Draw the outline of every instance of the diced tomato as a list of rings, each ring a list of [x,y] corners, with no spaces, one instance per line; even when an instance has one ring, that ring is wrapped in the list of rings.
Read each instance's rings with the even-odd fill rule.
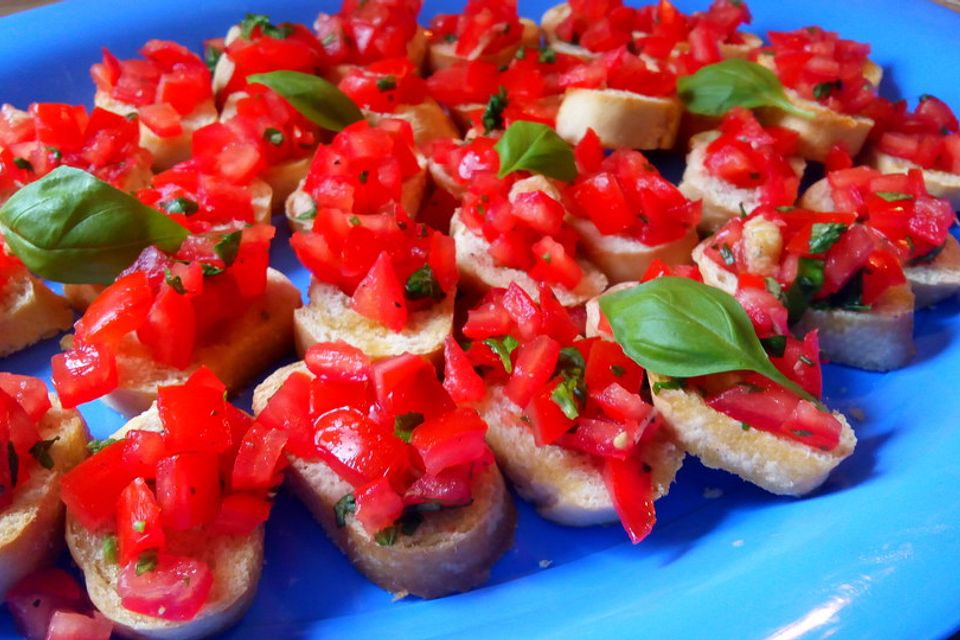
[[[137,335],[141,343],[149,349],[154,360],[181,370],[185,369],[193,358],[196,336],[196,321],[194,308],[188,296],[180,293],[165,283],[156,297],[144,321],[137,329]]]
[[[564,246],[549,236],[545,236],[532,246],[535,263],[530,272],[531,277],[537,280],[560,285],[568,289],[574,289],[580,282],[583,276],[582,269],[571,254],[567,252]]]
[[[127,432],[123,441],[123,452],[122,456],[123,464],[132,476],[148,479],[155,479],[157,462],[168,455],[163,435],[159,432],[134,429]]]
[[[836,448],[839,444],[842,428],[840,423],[830,412],[820,410],[811,402],[804,400],[800,400],[789,419],[781,427],[781,433],[808,446],[825,451],[830,451]]]
[[[102,292],[88,308],[76,325],[76,338],[86,342],[115,343],[130,331],[136,330],[147,317],[153,301],[153,292],[145,274],[138,272],[121,277]]]
[[[526,406],[526,414],[529,418],[537,446],[543,446],[555,443],[574,426],[575,422],[565,415],[558,404],[552,398],[552,392],[557,385],[553,384],[539,391]]]
[[[600,172],[577,182],[571,193],[578,210],[586,213],[602,234],[623,234],[633,226],[635,217],[615,176],[607,172]]]
[[[229,426],[225,421],[225,400],[226,388],[208,368],[202,367],[182,385],[160,387],[158,391],[158,411],[165,428],[165,441],[170,453],[189,452],[220,453],[231,445],[232,437]]]
[[[46,636],[46,640],[110,640],[113,628],[113,624],[102,613],[94,612],[92,616],[80,613],[58,610],[52,616]]]
[[[437,378],[433,365],[425,358],[408,353],[375,363],[373,367],[373,377],[377,400],[388,415],[401,415],[409,413],[421,413],[427,419],[443,414],[453,409],[455,405]]]
[[[347,382],[364,382],[370,378],[371,366],[369,358],[359,349],[343,342],[334,343],[318,343],[310,347],[305,354],[304,359],[310,371],[320,379]]]
[[[243,493],[225,495],[221,500],[219,512],[212,526],[214,531],[225,534],[242,536],[250,534],[258,527],[268,520],[271,508],[271,502],[263,496]]]
[[[604,157],[604,153],[602,145],[596,133],[592,128],[588,128],[584,136],[577,144],[574,149],[575,157],[578,167],[581,173],[594,173],[599,171]]]
[[[143,478],[136,478],[120,494],[117,506],[117,532],[120,564],[126,564],[137,559],[141,553],[150,550],[162,550],[166,548],[166,540],[161,521],[160,508],[153,493]]]
[[[824,284],[819,295],[826,295],[838,291],[867,263],[877,244],[877,240],[870,230],[862,225],[853,225],[840,237],[827,253],[824,271]]]
[[[508,335],[515,327],[511,316],[507,310],[500,305],[490,304],[477,307],[468,311],[467,320],[462,329],[464,335],[472,339],[482,339],[497,336]]]
[[[621,421],[644,422],[651,418],[654,411],[653,406],[643,400],[638,393],[631,393],[618,383],[613,383],[595,394],[591,394],[606,415],[615,420]]]
[[[284,430],[267,427],[256,421],[242,439],[233,468],[230,486],[234,491],[255,490],[269,490],[278,485],[281,479],[278,473],[281,469],[283,451],[289,436]]]
[[[33,421],[39,421],[46,413],[51,405],[46,385],[42,380],[31,376],[25,376],[0,371],[0,390],[4,391],[16,401]]]
[[[409,463],[406,446],[391,430],[371,420],[355,409],[344,408],[332,410],[317,417],[314,423],[315,431],[315,443],[321,458],[331,466],[337,474],[355,487],[360,487],[374,480],[403,472]]]
[[[623,460],[609,458],[604,461],[604,480],[616,510],[625,529],[633,544],[639,543],[651,532],[656,520],[652,474],[650,468],[638,458]]]
[[[644,377],[644,370],[635,362],[624,354],[623,349],[615,342],[604,340],[596,340],[591,344],[589,353],[586,359],[586,367],[584,377],[588,390],[595,390],[600,391],[615,383],[621,386],[630,393],[639,393]]]
[[[158,136],[162,138],[168,138],[178,136],[183,132],[183,128],[180,115],[173,106],[168,103],[158,103],[144,106],[140,108],[139,113],[141,120],[145,126]]]
[[[802,341],[786,335],[786,344],[783,355],[779,357],[771,355],[770,360],[782,373],[795,382],[814,397],[821,398],[822,390],[822,373],[820,365],[819,334],[815,330],[807,333]]]
[[[746,385],[736,385],[705,401],[711,408],[751,427],[774,433],[778,432],[780,428],[790,417],[800,399],[792,393],[780,387],[772,387],[759,390]]]
[[[540,328],[542,318],[539,309],[531,297],[521,287],[512,281],[504,294],[502,300],[503,307],[511,316],[522,340],[529,340],[536,336]]]
[[[369,533],[374,534],[394,524],[402,516],[404,506],[402,498],[385,478],[380,478],[355,491],[356,511],[356,517]]]
[[[432,503],[447,506],[461,506],[469,504],[472,499],[471,486],[475,464],[468,464],[456,467],[448,468],[436,475],[424,474],[411,485],[404,495],[404,504],[413,505]]]
[[[115,443],[107,446],[95,455],[85,460],[64,475],[61,481],[61,498],[70,514],[87,529],[97,531],[113,524],[118,498],[123,490],[133,481],[134,477],[123,463],[124,443]]]
[[[288,435],[288,451],[297,457],[309,460],[316,459],[318,454],[314,445],[313,435],[314,431],[312,421],[309,415],[310,408],[311,382],[310,376],[302,372],[293,372],[275,394],[270,398],[268,403],[258,416],[258,421],[269,427],[286,431]]]
[[[443,385],[453,401],[457,403],[481,401],[486,394],[486,388],[482,379],[478,374],[464,351],[452,336],[447,336],[444,343],[444,376]]]
[[[863,285],[861,299],[864,304],[872,305],[891,287],[902,284],[907,281],[899,262],[895,255],[887,251],[874,251],[869,257],[863,271]]]
[[[57,611],[75,611],[86,610],[89,605],[85,592],[71,575],[59,568],[43,568],[22,578],[8,590],[5,596],[5,603],[13,617],[19,632],[25,637],[31,640],[44,640],[52,618]]]
[[[559,357],[561,346],[557,341],[547,335],[541,335],[518,347],[511,377],[504,391],[507,397],[519,407],[524,408],[552,377]]]
[[[216,455],[211,453],[181,453],[163,459],[157,464],[156,479],[156,492],[164,525],[175,531],[182,531],[212,523],[219,510],[221,488],[219,464]]]
[[[121,571],[116,587],[123,607],[134,612],[166,620],[185,621],[194,619],[207,600],[213,585],[213,575],[208,565],[201,560],[165,554],[159,554],[156,566],[152,571],[146,571],[138,575],[137,563],[128,563]]]
[[[573,431],[563,435],[558,442],[561,446],[603,458],[614,458],[625,460],[632,456],[650,422],[646,420],[641,422],[631,421],[622,422],[603,419],[578,418]]]
[[[463,407],[424,422],[414,429],[410,442],[420,455],[427,473],[436,475],[446,469],[478,460],[483,458],[487,451],[485,436],[487,425],[475,410]]]
[[[352,298],[352,307],[360,314],[397,332],[402,331],[407,322],[407,307],[404,295],[404,289],[398,278],[389,254],[385,250],[380,255],[368,273],[359,284]]]

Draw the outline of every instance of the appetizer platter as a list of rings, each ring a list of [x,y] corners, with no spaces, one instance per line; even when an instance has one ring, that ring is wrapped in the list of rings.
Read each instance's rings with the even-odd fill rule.
[[[960,200],[960,93],[943,64],[960,16],[932,3],[913,6],[908,20],[896,2],[805,2],[802,10],[734,0],[526,2],[385,0],[205,2],[69,0],[0,21],[0,288],[6,297],[0,316],[0,578],[0,638],[215,637],[435,637],[502,629],[523,637],[635,635],[737,637],[939,637],[960,628],[960,590],[948,569],[960,563],[960,506],[953,489],[960,470],[954,372],[960,364],[960,259],[955,212]]]

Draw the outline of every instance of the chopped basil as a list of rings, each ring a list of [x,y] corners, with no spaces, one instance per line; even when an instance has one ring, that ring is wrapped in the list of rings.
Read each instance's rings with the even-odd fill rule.
[[[619,365],[611,365],[610,368],[611,371],[615,377],[622,377],[625,373],[625,368]]]
[[[219,61],[223,54],[223,50],[212,46],[206,46],[204,52],[204,62],[212,74],[214,72]]]
[[[118,440],[114,438],[105,438],[107,439],[98,440],[94,439],[87,443],[87,449],[93,454],[97,454],[103,449],[117,442]]]
[[[719,245],[719,252],[725,264],[729,266],[733,266],[736,262],[734,254],[729,245],[725,244]]]
[[[444,41],[448,43],[452,43],[457,41],[457,37],[456,34],[451,33],[444,35]]]
[[[380,531],[375,535],[375,539],[378,545],[383,546],[391,546],[395,543],[398,536],[399,530],[397,526],[391,526]]]
[[[505,87],[501,85],[497,93],[491,96],[488,101],[481,119],[484,129],[484,134],[486,135],[495,130],[502,129],[504,125],[503,116],[503,111],[508,106],[508,101]]]
[[[811,437],[813,434],[811,431],[802,429],[794,429],[790,431],[798,437],[805,438]]]
[[[334,507],[335,518],[337,526],[343,528],[346,523],[346,515],[356,513],[356,503],[354,493],[348,493],[338,500]]]
[[[13,161],[15,166],[20,169],[29,171],[34,173],[34,168],[31,162],[24,158],[20,157],[16,157]]]
[[[366,184],[369,178],[369,171],[365,169],[363,170],[362,170],[358,177],[359,182],[362,184]]]
[[[295,216],[295,220],[306,221],[315,220],[317,213],[317,209],[316,202],[311,199],[311,208],[306,211]]]
[[[548,264],[552,263],[552,257],[550,253],[543,253],[541,257],[542,261]]]
[[[551,393],[551,400],[558,405],[566,417],[572,420],[576,419],[579,415],[580,408],[577,399],[579,386],[583,385],[582,379],[571,377],[559,382]]]
[[[61,150],[54,146],[47,146],[46,149],[51,154],[55,161],[59,161],[62,159],[62,155]]]
[[[360,226],[362,223],[360,218],[356,215],[352,215],[348,220],[349,224],[353,226]]]
[[[749,424],[745,422],[741,422],[741,429],[744,431],[748,431],[752,428]]]
[[[823,300],[819,300],[815,302],[814,307],[827,309],[838,308],[850,311],[869,311],[872,306],[864,304],[862,300],[863,284],[863,272],[862,270],[850,278],[847,282],[840,290]]]
[[[765,287],[767,291],[776,297],[782,302],[785,300],[782,287],[776,279],[768,276],[764,280]]]
[[[839,80],[835,81],[827,81],[816,84],[813,89],[813,95],[817,100],[821,100],[830,96],[834,89],[838,90],[842,88],[842,81]]]
[[[290,36],[293,32],[293,27],[286,23],[276,26],[271,23],[269,17],[265,15],[248,13],[240,24],[242,38],[250,40],[254,29],[260,26],[261,32],[264,36],[282,40]]]
[[[172,288],[176,292],[181,295],[186,294],[186,290],[184,285],[180,276],[175,276],[169,268],[165,268],[164,271],[166,284]]]
[[[896,202],[900,201],[913,200],[914,196],[905,193],[884,191],[876,191],[875,195],[888,202]]]
[[[788,310],[789,316],[788,320],[791,324],[799,320],[809,305],[813,297],[822,287],[824,280],[824,260],[802,257],[798,260],[798,270],[796,278],[793,284],[787,292],[785,305]]]
[[[410,300],[417,300],[428,299],[439,300],[443,299],[446,295],[437,280],[429,264],[425,265],[411,274],[406,283],[404,289],[405,297]]]
[[[141,554],[137,561],[135,569],[136,575],[140,576],[146,573],[154,571],[157,567],[158,559],[156,551],[151,550]]]
[[[399,415],[394,418],[394,431],[395,435],[406,443],[411,441],[413,430],[418,426],[424,422],[424,417],[422,413],[414,412]]]
[[[810,253],[815,254],[824,253],[830,249],[846,230],[847,226],[841,223],[829,222],[831,223],[814,223],[812,226],[810,239],[808,244]]]
[[[538,62],[545,64],[553,64],[557,62],[556,53],[552,47],[548,46],[543,46],[540,50],[538,58]]]
[[[133,523],[132,527],[136,532],[141,533],[145,532],[146,526],[146,522],[143,520],[138,520]]]
[[[116,535],[108,535],[103,540],[101,547],[101,551],[105,562],[109,564],[116,564],[118,561],[118,541]]]
[[[194,215],[199,209],[198,203],[184,197],[177,197],[177,198],[159,203],[159,206],[169,213],[173,214]]]
[[[652,386],[652,392],[657,395],[664,389],[668,390],[683,389],[686,387],[686,380],[681,378],[674,378],[661,381],[654,382]]]
[[[515,59],[520,60],[524,60],[526,56],[526,47],[522,46],[516,51],[515,55]]]
[[[285,139],[283,132],[273,127],[265,129],[264,134],[264,139],[269,143],[275,146],[279,146],[284,143]]]
[[[208,277],[219,275],[225,272],[225,269],[212,264],[204,263],[201,266],[203,276]]]
[[[15,488],[17,484],[18,480],[20,461],[14,445],[12,441],[8,441],[7,446],[8,467],[10,472],[11,488]]]
[[[799,361],[808,366],[814,366],[815,364],[813,360],[804,355],[800,355],[802,356],[799,356]]]
[[[482,343],[489,347],[496,354],[500,357],[503,366],[506,373],[512,373],[513,368],[511,360],[511,353],[515,350],[518,345],[517,340],[508,335],[500,339],[494,338],[489,338],[482,341]]]
[[[223,236],[214,246],[215,253],[223,260],[225,265],[229,267],[236,259],[242,239],[242,231],[234,231]]]
[[[741,218],[745,218],[749,216],[744,206],[743,201],[738,203],[740,215]]]
[[[760,341],[768,355],[775,357],[783,357],[787,342],[786,336],[772,336],[760,339]]]
[[[50,471],[54,466],[54,461],[50,453],[51,446],[60,439],[58,436],[51,439],[41,440],[36,443],[28,450],[32,457],[44,468]]]
[[[384,92],[396,89],[398,85],[396,77],[392,75],[388,75],[381,78],[377,79],[376,86],[379,91]]]

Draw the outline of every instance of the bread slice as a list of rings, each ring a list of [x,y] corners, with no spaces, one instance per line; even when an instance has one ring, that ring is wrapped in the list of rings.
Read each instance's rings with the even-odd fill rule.
[[[351,306],[350,298],[334,285],[312,280],[309,291],[309,303],[294,312],[294,335],[297,351],[302,357],[309,347],[319,342],[343,341],[356,347],[373,360],[400,355],[407,352],[433,359],[439,357],[446,337],[451,334],[453,322],[455,291],[449,293],[445,299],[430,309],[415,311],[410,314],[407,326],[400,332],[396,332],[357,313]]]
[[[393,113],[380,113],[364,110],[363,112],[368,121],[373,125],[384,119],[399,119],[410,123],[413,130],[415,144],[420,148],[434,140],[459,137],[459,132],[447,114],[433,98],[427,97],[422,103],[415,105],[399,105]]]
[[[931,169],[922,169],[925,185],[930,195],[947,200],[955,210],[960,210],[960,175],[943,171]],[[890,173],[906,173],[911,169],[920,169],[921,167],[907,160],[884,153],[871,148],[866,154],[866,163],[876,168],[885,174]]]
[[[303,186],[306,178],[300,180],[295,190],[287,197],[285,205],[285,214],[292,231],[311,231],[313,223],[312,214],[315,214],[315,204],[311,196],[304,191]],[[427,184],[427,172],[425,168],[403,181],[400,203],[403,208],[410,216],[415,217],[419,211],[425,195]],[[426,161],[422,161],[421,166],[425,165]]]
[[[691,252],[698,242],[696,229],[691,228],[687,234],[675,241],[650,247],[631,237],[614,235],[603,235],[591,220],[579,218],[571,218],[569,222],[580,234],[585,255],[606,275],[610,283],[614,284],[641,279],[652,261],[658,259],[670,265],[691,264]]]
[[[715,130],[694,135],[690,140],[690,147],[682,180],[678,187],[685,196],[692,200],[700,199],[702,203],[702,218],[698,228],[702,234],[707,235],[714,233],[729,220],[740,215],[742,211],[751,212],[760,204],[760,188],[740,188],[726,181],[711,175],[706,168],[706,149],[720,134]],[[790,164],[797,176],[802,177],[807,163],[801,158],[790,158]]]
[[[150,151],[153,156],[153,167],[155,171],[162,171],[190,158],[193,132],[217,121],[217,109],[212,98],[197,106],[193,112],[182,117],[182,132],[178,136],[160,137],[140,120],[139,124],[140,134],[140,146]],[[97,90],[94,98],[95,106],[126,116],[137,113],[137,107],[113,98],[109,93]]]
[[[432,73],[469,60],[473,60],[490,63],[498,66],[509,64],[521,47],[538,47],[540,43],[540,28],[534,21],[521,17],[520,22],[523,30],[520,41],[515,44],[491,54],[487,54],[472,58],[465,57],[456,53],[456,42],[441,42],[430,44],[427,49],[426,63],[428,71]]]
[[[100,294],[106,287],[106,285],[96,284],[64,284],[63,289],[63,294],[73,309],[80,313],[84,312]]]
[[[566,42],[560,39],[556,32],[557,28],[571,13],[572,9],[568,3],[564,2],[547,9],[541,17],[540,24],[544,37],[548,44],[558,53],[571,56],[585,62],[596,58],[601,55],[584,47]]]
[[[728,471],[774,494],[796,496],[806,494],[820,486],[835,467],[852,453],[857,442],[855,434],[844,416],[838,412],[832,413],[842,426],[840,444],[833,451],[825,452],[758,429],[743,429],[741,423],[710,408],[699,394],[681,389],[662,389],[653,395],[654,404],[664,418],[667,426],[686,450],[708,467]],[[647,372],[651,385],[664,380],[662,376]]]
[[[263,563],[263,526],[247,536],[214,534],[204,528],[181,532],[165,531],[169,552],[207,562],[213,575],[213,584],[208,600],[195,618],[189,621],[170,621],[129,611],[122,606],[117,584],[121,569],[119,564],[105,561],[102,548],[106,534],[89,531],[68,514],[66,529],[66,540],[74,560],[83,572],[88,593],[94,606],[114,623],[114,631],[125,637],[161,640],[183,640],[210,636],[236,623],[249,607],[255,595]],[[148,410],[132,419],[112,437],[121,438],[132,429],[156,431],[163,430],[155,403]]]
[[[585,526],[617,522],[619,519],[604,481],[599,461],[593,456],[554,445],[537,446],[531,429],[524,423],[522,410],[506,397],[501,385],[493,385],[478,408],[488,425],[487,440],[505,474],[520,495],[534,506],[544,518],[564,525]],[[652,468],[655,499],[665,496],[683,461],[684,453],[666,430],[662,429],[643,453],[642,460]]]
[[[42,281],[34,277],[25,268],[12,275],[0,292],[0,357],[19,351],[44,339],[52,337],[64,331],[69,330],[73,322],[73,313],[66,299],[53,293]],[[0,251],[4,250],[0,243]]]
[[[48,470],[38,466],[32,469],[26,484],[17,487],[12,504],[0,512],[0,595],[4,594],[17,581],[41,567],[54,561],[63,547],[64,506],[60,501],[60,477],[84,459],[87,453],[86,445],[90,437],[86,424],[78,411],[62,409],[56,395],[50,394],[51,407],[38,424],[42,441],[57,438],[49,450],[54,462],[53,468]]]
[[[217,342],[197,348],[190,366],[183,370],[156,363],[147,349],[132,332],[123,338],[117,358],[119,387],[103,399],[106,404],[126,416],[132,416],[147,410],[157,398],[157,386],[183,384],[200,365],[207,365],[226,386],[231,393],[239,391],[262,371],[289,350],[293,343],[293,328],[294,310],[301,306],[300,292],[284,275],[274,269],[268,269],[266,292],[261,298],[253,302],[244,313],[224,327]]]
[[[288,485],[302,499],[331,539],[360,571],[378,585],[400,596],[409,594],[424,598],[434,598],[471,589],[488,580],[491,565],[511,546],[516,522],[516,512],[500,473],[495,465],[490,465],[482,476],[476,479],[473,489],[473,501],[469,506],[424,514],[424,520],[412,536],[399,536],[392,546],[380,546],[355,518],[348,518],[345,527],[337,527],[333,505],[354,489],[321,461],[309,462],[291,456],[286,478]],[[254,390],[253,405],[255,413],[259,413],[292,372],[307,370],[303,361],[280,369]]]
[[[646,150],[673,148],[677,135],[683,110],[681,102],[675,97],[653,97],[616,89],[592,89],[574,88],[566,91],[557,115],[556,130],[561,137],[572,144],[578,143],[590,128],[594,130],[605,148],[626,148]]]
[[[496,266],[489,253],[490,243],[482,237],[475,234],[460,220],[459,209],[452,215],[450,236],[455,239],[457,263],[460,273],[462,287],[482,293],[494,287],[505,288],[514,282],[523,289],[535,300],[539,300],[538,283],[525,272],[518,269]],[[583,272],[583,277],[575,289],[571,290],[555,285],[552,289],[563,306],[575,306],[583,303],[602,292],[607,287],[607,278],[596,266],[581,258],[578,262]]]
[[[926,307],[951,297],[960,291],[960,246],[954,236],[948,234],[943,249],[930,263],[904,267],[904,272],[914,295],[916,308]],[[832,211],[834,207],[831,188],[828,181],[824,178],[811,185],[800,200],[799,206],[815,211]]]

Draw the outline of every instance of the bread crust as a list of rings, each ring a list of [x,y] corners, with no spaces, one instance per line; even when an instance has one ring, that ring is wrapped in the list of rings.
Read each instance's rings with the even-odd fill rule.
[[[828,453],[757,429],[743,429],[741,423],[710,408],[699,394],[681,389],[662,389],[653,395],[654,404],[664,418],[667,426],[690,454],[698,457],[705,466],[728,471],[772,493],[780,495],[798,496],[808,493],[821,485],[835,467],[852,453],[857,442],[855,434],[844,416],[838,412],[832,413],[842,426],[840,445]],[[648,372],[651,385],[664,380],[663,376]]]
[[[0,292],[0,357],[19,351],[44,339],[52,337],[64,331],[69,330],[73,322],[73,313],[66,299],[53,293],[42,281],[32,275],[24,268],[11,276]]]
[[[455,290],[448,293],[446,298],[431,308],[411,313],[406,327],[398,333],[361,315],[352,309],[350,298],[334,285],[313,280],[310,286],[308,304],[294,311],[294,336],[297,352],[302,358],[309,347],[319,342],[330,342],[343,341],[356,347],[375,360],[400,355],[407,352],[433,359],[439,358],[446,338],[452,333],[454,309]]]
[[[93,605],[113,622],[115,632],[124,637],[163,640],[183,640],[210,636],[235,624],[248,609],[255,595],[263,563],[263,526],[246,536],[213,534],[205,528],[181,532],[165,532],[170,553],[201,559],[208,564],[215,579],[208,600],[195,618],[188,621],[170,621],[129,611],[122,606],[117,584],[121,568],[118,564],[105,562],[102,547],[106,533],[89,531],[67,513],[66,540],[74,560],[83,572],[87,590]],[[148,410],[132,419],[112,437],[120,439],[131,429],[163,431],[155,403]]]
[[[556,130],[561,137],[572,144],[577,144],[591,127],[594,131],[605,148],[626,148],[648,150],[673,148],[678,130],[682,112],[682,104],[676,97],[652,97],[615,89],[592,89],[574,88],[566,91],[557,115]]]
[[[90,437],[86,424],[79,412],[62,408],[56,395],[50,394],[51,408],[39,422],[40,438],[46,440],[57,438],[49,450],[54,462],[53,468],[48,470],[38,466],[32,469],[26,484],[17,487],[12,505],[0,512],[0,596],[22,578],[43,566],[53,562],[63,547],[64,507],[60,500],[60,477],[85,458],[87,453],[86,445]]]
[[[619,518],[606,487],[599,462],[593,456],[554,445],[537,446],[531,429],[523,423],[523,411],[506,397],[502,385],[490,385],[487,396],[477,408],[488,424],[487,440],[501,467],[518,493],[535,507],[540,515],[549,520],[569,526],[587,526],[618,522]],[[655,500],[666,495],[683,461],[684,453],[665,430],[661,430],[642,454],[642,460],[652,468]]]
[[[490,465],[475,482],[473,502],[466,507],[425,514],[423,522],[412,536],[400,535],[392,546],[380,546],[355,518],[348,518],[344,527],[337,527],[333,505],[354,489],[321,461],[310,462],[291,456],[286,480],[290,487],[305,503],[330,538],[360,571],[375,583],[399,596],[412,595],[428,599],[468,590],[486,581],[492,565],[512,544],[516,520],[515,510],[500,473],[495,465]],[[278,370],[254,390],[254,411],[259,413],[290,374],[296,371],[307,372],[305,363],[298,362]]]
[[[226,386],[230,393],[236,393],[292,347],[294,310],[301,306],[300,292],[282,273],[268,268],[267,290],[262,297],[250,305],[243,314],[224,327],[218,342],[198,348],[190,365],[184,371],[156,363],[133,332],[123,338],[117,360],[119,387],[103,399],[106,404],[126,416],[133,416],[147,410],[155,400],[158,386],[182,384],[202,365],[208,366]]]
[[[460,220],[459,209],[452,215],[450,236],[454,238],[456,245],[457,264],[460,271],[462,287],[481,294],[494,287],[506,288],[513,282],[522,288],[535,300],[539,299],[538,284],[526,273],[517,269],[496,266],[488,251],[491,244],[483,238],[475,234]],[[584,274],[574,291],[558,286],[552,286],[553,290],[561,304],[565,306],[574,306],[583,303],[601,293],[607,287],[607,278],[597,267],[585,260],[577,260]]]

